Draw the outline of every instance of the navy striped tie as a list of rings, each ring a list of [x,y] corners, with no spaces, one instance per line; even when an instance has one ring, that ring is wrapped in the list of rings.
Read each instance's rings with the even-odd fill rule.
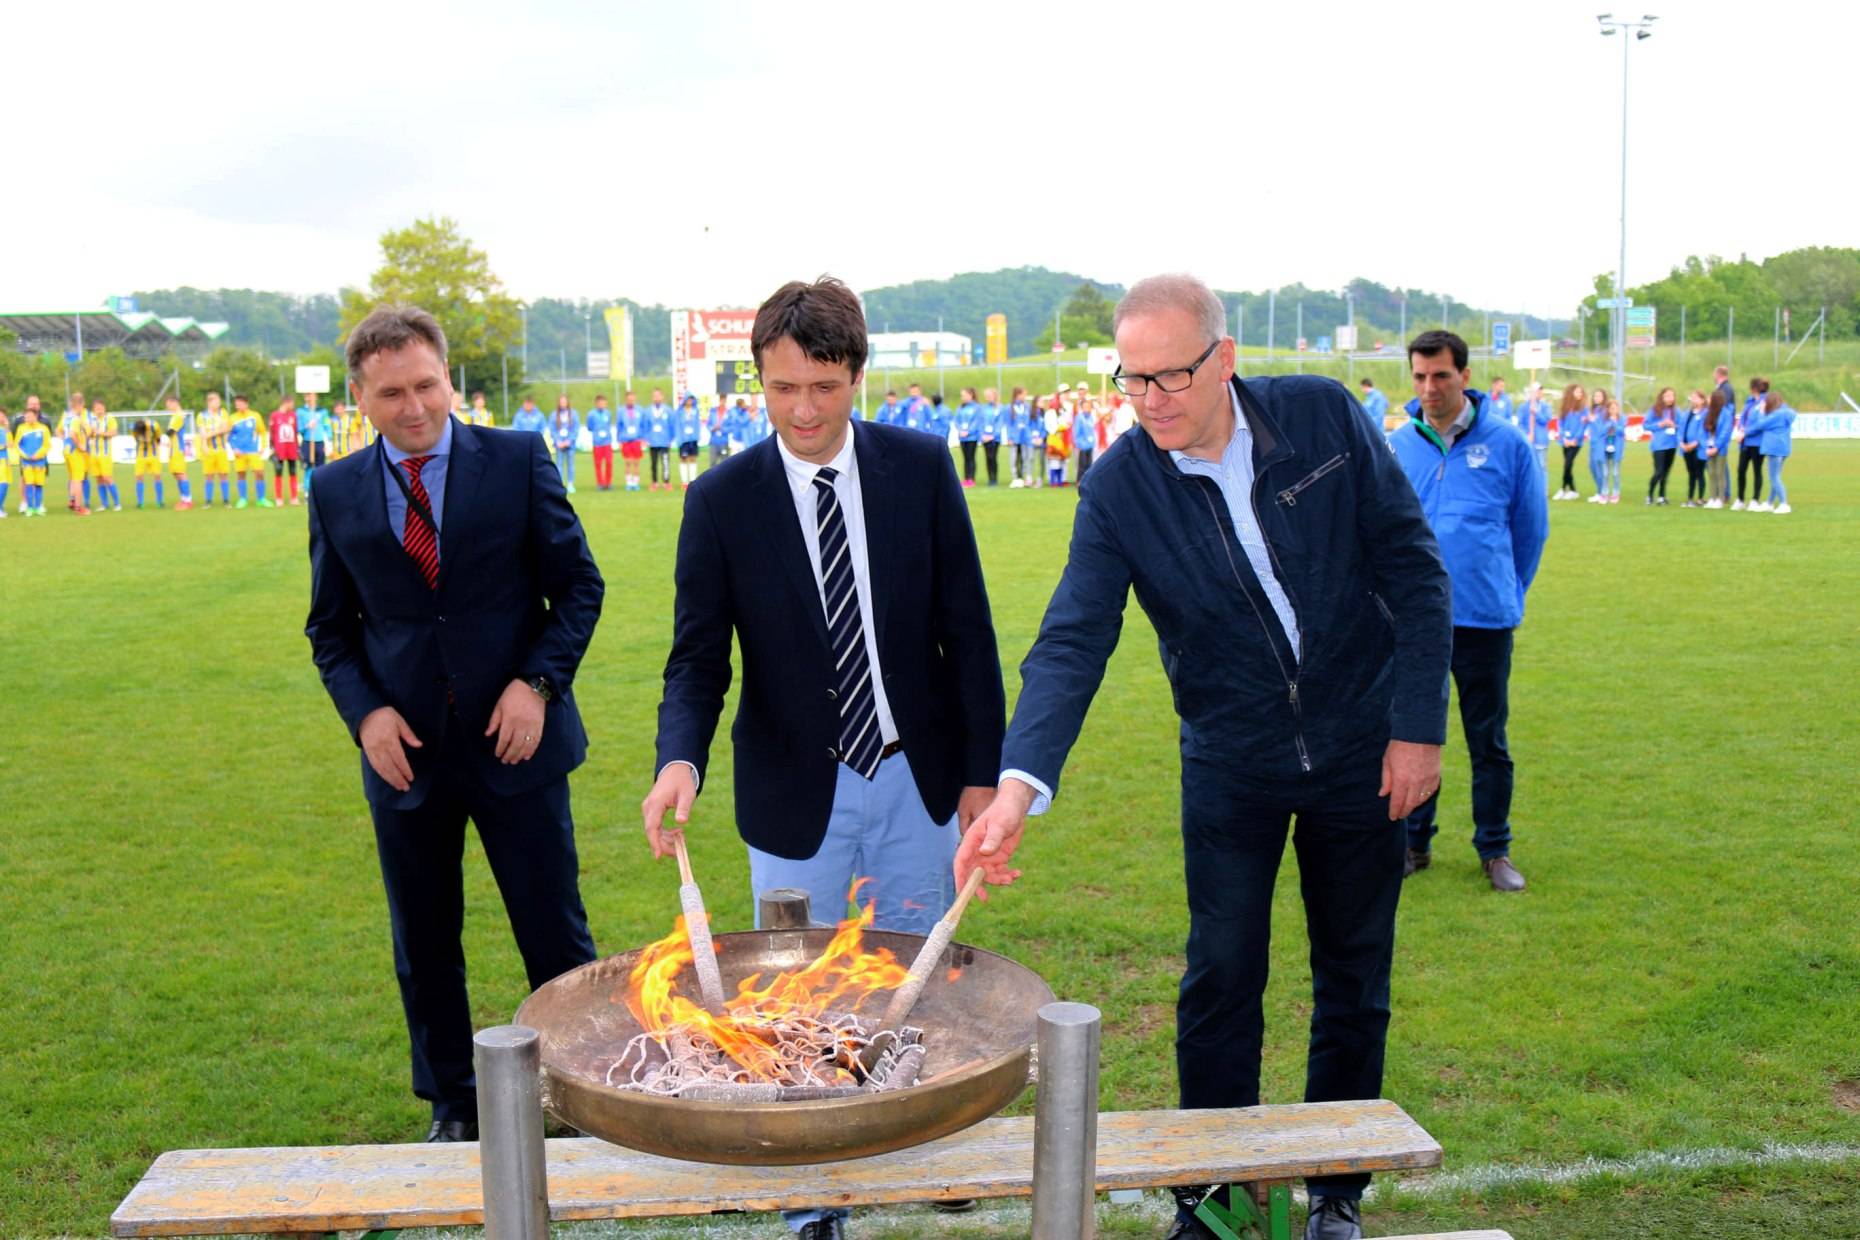
[[[822,467],[812,482],[816,489],[817,529],[825,613],[837,678],[836,699],[840,709],[839,759],[869,781],[875,776],[881,760],[883,741],[877,716],[871,665],[867,652],[858,592],[844,517],[833,483],[838,471]]]

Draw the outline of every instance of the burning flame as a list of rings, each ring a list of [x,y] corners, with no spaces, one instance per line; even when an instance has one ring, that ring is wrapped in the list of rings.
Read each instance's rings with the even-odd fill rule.
[[[873,992],[896,990],[910,974],[889,949],[865,950],[862,933],[874,923],[875,905],[867,902],[856,917],[839,922],[835,936],[816,959],[798,971],[778,973],[762,986],[760,973],[744,978],[720,1017],[680,991],[679,979],[693,959],[684,916],[677,917],[672,933],[642,949],[630,975],[625,1002],[642,1029],[655,1035],[662,1046],[674,1030],[708,1037],[756,1080],[780,1080],[767,1021],[773,1017],[797,1013],[812,1016],[856,1010]],[[854,884],[848,899],[855,899],[863,878]]]

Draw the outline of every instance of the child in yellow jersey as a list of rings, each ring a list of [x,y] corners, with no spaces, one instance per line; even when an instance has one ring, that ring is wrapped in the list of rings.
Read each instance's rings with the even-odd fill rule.
[[[130,431],[135,453],[134,470],[137,509],[141,509],[145,504],[147,480],[153,480],[157,508],[165,506],[160,455],[160,447],[163,435],[159,423],[152,418],[138,418],[131,424]]]
[[[114,464],[112,456],[113,434],[105,401],[98,399],[92,402],[91,413],[87,423],[89,446],[87,473],[94,488],[99,511],[121,511],[120,492],[114,480]]]
[[[71,397],[68,408],[62,416],[59,426],[68,478],[68,510],[79,516],[90,516],[88,469],[89,433],[82,392],[74,392]]]
[[[43,498],[48,471],[47,461],[53,435],[52,427],[40,420],[40,402],[38,396],[28,396],[20,418],[12,430],[12,450],[20,457],[23,515],[44,516]]]
[[[187,454],[191,439],[188,423],[188,415],[183,411],[178,397],[168,397],[165,403],[167,418],[165,433],[169,442],[169,468],[174,478],[178,497],[176,511],[192,508]],[[156,492],[160,496],[159,483]]]
[[[219,479],[221,505],[230,506],[231,500],[229,443],[231,422],[223,408],[219,392],[209,392],[206,397],[206,408],[196,416],[195,428],[205,479],[203,508],[213,506],[213,480]]]
[[[11,443],[10,424],[4,409],[0,407],[0,519],[6,518],[5,502],[11,482]]]

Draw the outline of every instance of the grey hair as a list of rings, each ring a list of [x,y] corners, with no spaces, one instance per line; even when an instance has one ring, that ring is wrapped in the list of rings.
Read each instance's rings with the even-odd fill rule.
[[[1227,315],[1223,303],[1203,281],[1187,273],[1168,273],[1144,278],[1133,285],[1115,307],[1112,323],[1113,335],[1126,318],[1168,310],[1181,310],[1192,314],[1204,335],[1214,342],[1227,337]]]

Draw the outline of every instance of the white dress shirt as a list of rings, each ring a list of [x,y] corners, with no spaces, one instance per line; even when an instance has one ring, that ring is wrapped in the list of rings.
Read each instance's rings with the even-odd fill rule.
[[[856,420],[849,422],[844,446],[825,466],[837,471],[833,484],[844,521],[857,592],[864,640],[871,673],[875,709],[884,744],[898,740],[899,734],[888,703],[878,649],[860,482],[854,443]],[[821,580],[816,477],[823,466],[797,458],[777,436],[777,446],[793,496],[797,517],[813,574],[823,617],[825,609],[824,584]]]

